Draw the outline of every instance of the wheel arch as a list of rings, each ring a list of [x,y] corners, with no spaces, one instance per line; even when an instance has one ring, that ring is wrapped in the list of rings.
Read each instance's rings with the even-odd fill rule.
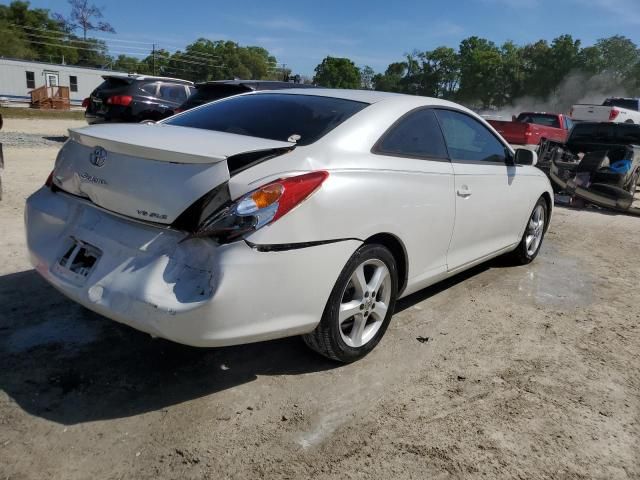
[[[395,235],[387,232],[382,232],[368,237],[364,242],[364,244],[378,244],[387,248],[391,253],[394,258],[398,272],[398,278],[399,282],[398,289],[398,296],[402,293],[406,287],[408,278],[408,256],[403,242]]]
[[[546,219],[545,232],[548,227],[550,223],[553,207],[553,202],[550,193],[546,191],[540,196],[544,199],[547,206],[547,217]]]

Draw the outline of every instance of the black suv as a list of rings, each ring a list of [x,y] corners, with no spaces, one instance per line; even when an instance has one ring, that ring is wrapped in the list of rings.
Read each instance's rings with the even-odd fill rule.
[[[176,110],[195,90],[191,81],[161,77],[134,75],[104,75],[104,81],[82,103],[86,107],[85,116],[89,124],[108,122],[140,122],[146,120],[158,121],[174,114]]]
[[[181,112],[200,105],[231,96],[243,93],[260,90],[273,90],[297,88],[317,88],[313,85],[303,84],[279,81],[251,80],[221,80],[198,83],[194,86],[196,90],[174,113]]]

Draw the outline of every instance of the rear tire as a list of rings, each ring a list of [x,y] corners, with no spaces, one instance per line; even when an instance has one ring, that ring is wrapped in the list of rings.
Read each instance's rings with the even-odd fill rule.
[[[328,300],[320,322],[314,331],[303,336],[303,340],[310,348],[324,356],[343,363],[348,363],[361,359],[376,346],[386,331],[394,310],[397,295],[398,275],[394,258],[387,248],[376,244],[361,246],[352,256],[343,269],[334,287]]]
[[[517,265],[525,265],[531,263],[537,256],[541,247],[546,231],[548,220],[548,209],[547,204],[544,198],[540,197],[535,206],[530,216],[521,241],[516,249],[509,254],[510,259]]]

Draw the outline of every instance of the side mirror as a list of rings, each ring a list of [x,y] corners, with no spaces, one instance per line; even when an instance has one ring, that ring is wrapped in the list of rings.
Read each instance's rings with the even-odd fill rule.
[[[515,150],[514,164],[519,165],[523,165],[534,166],[537,164],[538,158],[537,153],[531,150],[523,148],[519,148]]]

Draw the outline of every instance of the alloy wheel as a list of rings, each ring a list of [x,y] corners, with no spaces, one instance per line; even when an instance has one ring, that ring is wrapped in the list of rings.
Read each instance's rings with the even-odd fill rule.
[[[391,276],[388,268],[383,261],[376,259],[370,259],[360,264],[353,272],[343,292],[338,314],[339,329],[343,341],[350,347],[357,348],[366,344],[374,337],[382,325],[387,314],[391,297]]]
[[[527,232],[525,238],[525,243],[527,254],[530,256],[534,256],[538,249],[541,243],[545,226],[545,208],[541,205],[537,205],[532,214],[527,227]]]

